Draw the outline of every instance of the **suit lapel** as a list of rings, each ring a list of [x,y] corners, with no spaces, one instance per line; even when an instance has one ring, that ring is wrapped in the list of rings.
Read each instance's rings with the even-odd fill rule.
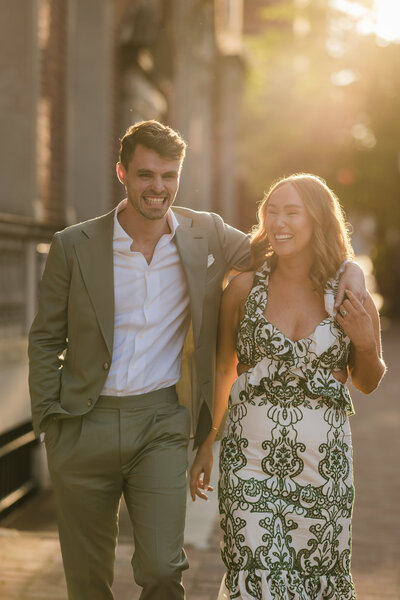
[[[198,340],[200,334],[207,269],[207,264],[208,242],[205,232],[200,228],[192,227],[192,219],[186,217],[174,212],[179,224],[175,234],[177,248],[181,259],[186,278],[189,291],[193,331],[195,342]]]
[[[75,249],[83,278],[97,318],[99,326],[111,357],[112,356],[113,346],[114,318],[114,287],[113,264],[113,234],[114,210],[103,217],[85,224],[82,230],[85,235],[84,239],[75,245]]]
[[[95,312],[101,331],[110,354],[112,357],[114,325],[114,287],[113,264],[113,235],[114,211],[106,215],[83,225],[82,230],[85,236],[83,240],[74,245],[84,282]],[[194,337],[196,342],[199,338],[201,326],[207,269],[208,242],[206,233],[200,228],[192,227],[192,219],[178,213],[174,212],[179,224],[175,236],[177,248],[181,259],[188,286]]]

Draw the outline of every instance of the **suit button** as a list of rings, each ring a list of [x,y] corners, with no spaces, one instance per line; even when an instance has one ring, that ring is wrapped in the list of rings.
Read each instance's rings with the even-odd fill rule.
[[[88,406],[92,406],[93,403],[91,399],[89,399],[87,403]]]
[[[110,363],[106,362],[103,364],[103,369],[106,370],[108,370],[110,365],[108,364]]]

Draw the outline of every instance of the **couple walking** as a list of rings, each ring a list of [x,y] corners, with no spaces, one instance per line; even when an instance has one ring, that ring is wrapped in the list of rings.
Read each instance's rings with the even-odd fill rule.
[[[222,556],[228,571],[219,598],[274,599],[355,598],[350,572],[350,524],[353,494],[349,416],[353,410],[345,383],[348,372],[356,386],[367,392],[375,388],[384,372],[379,339],[379,319],[358,267],[348,261],[353,255],[337,200],[321,180],[307,174],[280,181],[259,206],[259,226],[250,238],[223,222],[219,215],[172,206],[177,192],[186,145],[177,132],[153,120],[131,126],[122,139],[117,174],[128,196],[109,214],[68,228],[54,235],[41,284],[38,312],[29,335],[30,385],[34,429],[38,435],[43,430],[56,502],[61,546],[69,600],[110,600],[120,500],[123,493],[132,522],[135,547],[132,563],[142,600],[177,600],[185,598],[180,575],[188,566],[183,544],[186,494],[187,448],[191,432],[199,449],[191,473],[191,497],[206,497],[212,463],[211,448],[229,401],[230,409],[221,445],[219,499],[223,535]],[[182,357],[190,361],[191,390],[182,376]],[[241,271],[222,292],[224,279],[232,269]],[[184,380],[182,393],[175,388]]]

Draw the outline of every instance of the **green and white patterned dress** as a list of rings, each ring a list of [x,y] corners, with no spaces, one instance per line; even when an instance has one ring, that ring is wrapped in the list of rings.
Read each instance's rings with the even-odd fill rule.
[[[223,535],[221,550],[227,573],[220,590],[219,599],[266,600],[352,600],[356,598],[350,571],[351,541],[351,520],[354,495],[352,465],[352,449],[349,416],[354,412],[348,389],[333,376],[333,371],[346,369],[350,341],[335,320],[333,309],[337,281],[329,280],[325,294],[325,305],[328,315],[308,337],[293,342],[265,318],[264,313],[267,301],[269,269],[266,263],[255,275],[253,286],[246,302],[245,315],[239,326],[237,340],[238,362],[252,366],[249,370],[238,377],[232,388],[229,401],[230,410],[221,444],[219,494],[220,519]]]

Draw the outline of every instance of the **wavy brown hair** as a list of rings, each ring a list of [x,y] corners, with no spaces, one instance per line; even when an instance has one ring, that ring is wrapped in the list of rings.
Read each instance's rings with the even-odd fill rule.
[[[344,260],[354,258],[354,253],[350,242],[349,227],[345,220],[344,213],[337,197],[322,179],[312,174],[301,173],[280,179],[273,184],[259,205],[257,212],[257,218],[258,224],[253,227],[251,234],[252,271],[258,269],[266,259],[274,270],[277,263],[277,257],[272,248],[265,229],[266,209],[271,195],[279,188],[285,185],[292,185],[302,200],[313,222],[313,237],[314,259],[310,274],[310,278],[317,292],[323,293],[328,279],[335,277],[337,271]]]

